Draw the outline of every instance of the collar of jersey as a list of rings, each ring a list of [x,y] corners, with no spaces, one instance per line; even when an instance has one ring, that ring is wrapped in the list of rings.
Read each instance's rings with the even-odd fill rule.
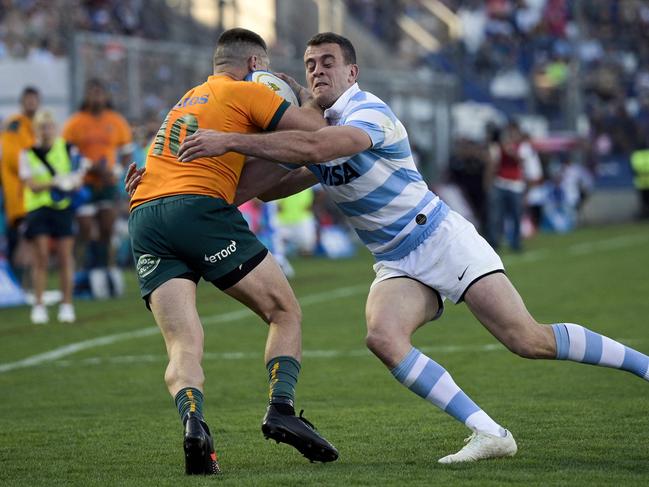
[[[222,78],[224,77],[228,79],[229,80],[236,81],[238,81],[231,77],[233,76],[226,74],[228,73],[216,73],[218,74],[213,74],[208,76],[208,81],[213,80],[214,80],[217,78]]]
[[[331,123],[335,123],[340,119],[345,108],[348,104],[350,100],[354,95],[360,91],[358,84],[359,83],[355,83],[345,91],[336,101],[332,106],[324,111],[324,117]]]

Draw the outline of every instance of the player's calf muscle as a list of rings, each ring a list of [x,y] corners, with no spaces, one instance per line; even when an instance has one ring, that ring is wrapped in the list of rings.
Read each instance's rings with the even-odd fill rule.
[[[535,324],[527,324],[525,325],[509,327],[504,330],[500,330],[498,334],[495,334],[496,338],[507,347],[510,351],[523,358],[532,359],[554,359],[556,356],[556,347],[553,334],[551,328],[545,325]]]

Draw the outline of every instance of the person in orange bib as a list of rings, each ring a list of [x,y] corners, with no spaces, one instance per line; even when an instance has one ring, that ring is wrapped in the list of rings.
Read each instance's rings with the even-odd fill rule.
[[[21,239],[19,229],[26,215],[24,200],[24,185],[19,176],[19,156],[23,150],[32,146],[36,140],[32,122],[40,104],[40,94],[36,88],[29,86],[24,89],[20,98],[21,113],[9,117],[0,136],[0,146],[1,150],[0,163],[0,171],[7,229],[8,250],[7,260],[19,274],[23,267],[14,258]]]
[[[100,299],[109,295],[109,276],[113,283],[113,289],[120,289],[121,275],[112,265],[110,248],[114,224],[117,214],[117,173],[130,162],[133,149],[132,133],[128,123],[123,116],[113,109],[109,94],[101,81],[96,79],[90,79],[87,84],[85,93],[80,110],[71,116],[64,127],[62,135],[65,140],[79,148],[82,155],[92,163],[87,173],[85,183],[90,189],[90,200],[77,209],[77,217],[79,225],[78,246],[77,253],[82,265],[88,251],[87,247],[93,236],[93,230],[97,236],[94,259],[79,268],[91,267],[90,278],[93,291]]]

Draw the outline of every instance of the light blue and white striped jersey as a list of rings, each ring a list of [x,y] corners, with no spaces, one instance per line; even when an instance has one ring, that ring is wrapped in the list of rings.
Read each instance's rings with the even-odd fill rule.
[[[386,104],[372,93],[361,91],[355,83],[324,114],[330,125],[349,125],[365,131],[371,139],[373,145],[362,153],[321,164],[312,164],[308,166],[348,220],[363,242],[378,260],[397,260],[403,258],[428,237],[448,214],[449,208],[439,197],[430,191],[415,166],[405,128]]]

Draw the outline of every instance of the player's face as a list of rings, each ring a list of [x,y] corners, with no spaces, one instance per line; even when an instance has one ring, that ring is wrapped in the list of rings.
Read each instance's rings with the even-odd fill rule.
[[[87,90],[87,100],[90,106],[94,109],[99,109],[103,108],[107,105],[108,97],[106,92],[103,87],[95,85],[90,85]]]
[[[331,43],[314,46],[308,46],[304,56],[307,84],[317,103],[324,108],[330,108],[340,96],[351,86],[355,83],[359,68],[354,64],[346,64],[341,48],[338,44]]]
[[[39,95],[32,93],[27,93],[22,100],[22,104],[23,112],[27,115],[31,117],[35,114],[38,109],[39,105]]]

